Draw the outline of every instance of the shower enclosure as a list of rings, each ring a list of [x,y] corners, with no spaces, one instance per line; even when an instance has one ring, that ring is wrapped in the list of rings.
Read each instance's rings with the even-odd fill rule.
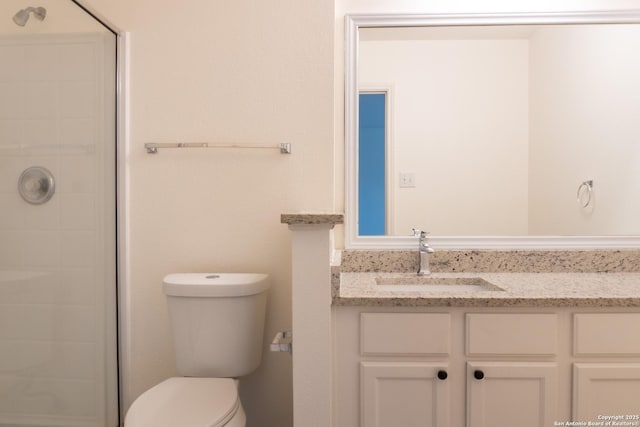
[[[0,5],[0,427],[19,426],[118,427],[118,397],[116,281],[116,35],[72,0],[42,0],[35,4],[21,0],[3,0]]]

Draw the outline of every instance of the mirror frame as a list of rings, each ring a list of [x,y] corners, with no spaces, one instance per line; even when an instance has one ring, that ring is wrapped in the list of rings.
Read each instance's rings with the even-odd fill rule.
[[[357,163],[358,143],[358,49],[360,28],[392,27],[490,25],[624,24],[640,24],[640,10],[551,13],[477,14],[445,14],[423,15],[401,14],[354,14],[345,16],[345,197],[345,249],[402,249],[415,248],[416,240],[407,232],[407,236],[359,236],[357,223],[358,213],[358,167]],[[622,235],[619,236],[430,236],[430,243],[434,248],[447,249],[584,249],[607,248],[640,248],[640,235]]]

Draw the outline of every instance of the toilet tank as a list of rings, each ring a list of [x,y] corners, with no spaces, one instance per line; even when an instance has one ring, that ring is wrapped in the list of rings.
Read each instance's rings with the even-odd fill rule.
[[[177,372],[182,376],[197,377],[238,377],[248,374],[257,368],[261,362],[267,291],[269,287],[268,275],[264,274],[236,273],[185,273],[167,275],[164,280],[164,291],[167,297],[172,329]]]

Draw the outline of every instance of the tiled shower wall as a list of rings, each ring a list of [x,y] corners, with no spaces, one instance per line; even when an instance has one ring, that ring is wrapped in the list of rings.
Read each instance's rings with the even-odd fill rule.
[[[113,193],[105,164],[113,147],[105,147],[105,134],[114,133],[105,117],[104,98],[104,39],[98,35],[62,35],[58,36],[4,37],[0,40],[0,426],[8,424],[100,425],[105,416],[105,382],[111,362],[105,359],[109,352],[105,340],[109,334],[108,319],[114,320],[115,268],[108,252],[112,250],[111,233],[115,233],[109,211],[116,209],[104,200]],[[22,200],[17,190],[18,177],[29,166],[40,166],[49,169],[55,178],[56,190],[52,199],[41,205],[32,205]]]

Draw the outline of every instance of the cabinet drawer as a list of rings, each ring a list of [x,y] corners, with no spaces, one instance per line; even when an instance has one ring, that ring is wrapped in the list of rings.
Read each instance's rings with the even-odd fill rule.
[[[448,355],[450,351],[450,315],[446,313],[361,313],[361,351],[363,355]]]
[[[553,314],[466,314],[466,350],[468,355],[542,355],[549,356],[557,353],[557,316]]]
[[[586,355],[606,355],[633,356],[640,355],[640,314],[634,313],[605,313],[601,314],[574,314],[574,352],[575,356]]]

